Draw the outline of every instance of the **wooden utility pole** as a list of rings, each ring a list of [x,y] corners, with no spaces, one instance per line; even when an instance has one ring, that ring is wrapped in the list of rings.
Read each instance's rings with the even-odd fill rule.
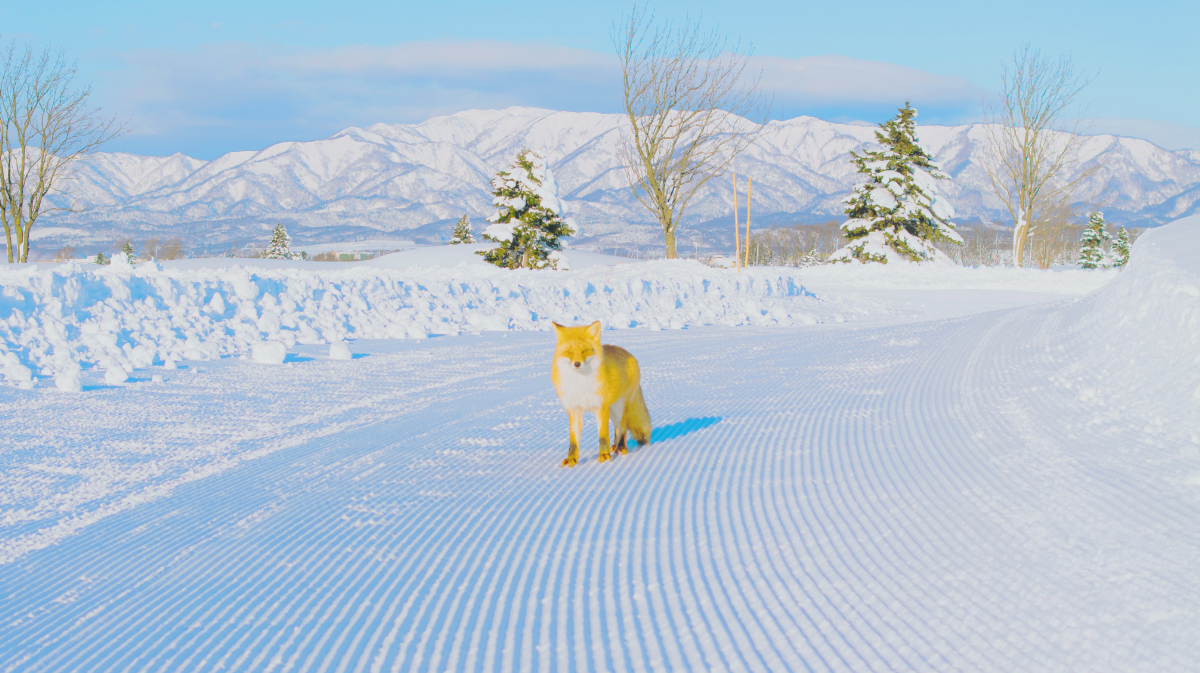
[[[738,185],[736,175],[736,171],[733,174],[733,198],[735,222],[735,249],[734,264],[735,268],[740,274],[741,259],[740,236],[740,227],[738,209]]]
[[[751,209],[752,187],[752,178],[748,178],[747,211],[745,234],[745,261],[744,266],[748,266],[749,254],[749,243],[750,229]]]

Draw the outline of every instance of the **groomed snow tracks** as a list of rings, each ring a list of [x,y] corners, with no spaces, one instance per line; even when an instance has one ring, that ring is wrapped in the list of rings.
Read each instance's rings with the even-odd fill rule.
[[[1053,321],[1069,320],[1068,307],[1053,305],[887,329],[705,328],[674,332],[605,332],[640,358],[655,427],[672,426],[670,437],[609,464],[595,464],[594,425],[586,425],[585,461],[572,471],[556,467],[566,449],[566,422],[548,381],[548,335],[531,333],[438,340],[377,351],[354,362],[301,361],[292,368],[298,385],[268,387],[247,414],[257,423],[279,423],[292,404],[313,404],[321,392],[307,386],[323,367],[348,367],[377,400],[358,422],[345,410],[345,429],[270,453],[98,521],[75,535],[0,567],[0,670],[254,671],[811,670],[865,671],[1186,670],[1200,658],[1199,504],[1187,485],[1161,485],[1162,470],[1119,470],[1131,441],[1169,463],[1172,447],[1133,436],[1132,424],[1076,427],[1069,419],[1089,403],[1044,383],[1063,363]],[[245,377],[256,365],[231,363],[210,376]],[[418,387],[413,380],[455,375],[455,385]],[[215,404],[216,396],[196,391],[192,405]],[[408,386],[405,399],[387,395]]]

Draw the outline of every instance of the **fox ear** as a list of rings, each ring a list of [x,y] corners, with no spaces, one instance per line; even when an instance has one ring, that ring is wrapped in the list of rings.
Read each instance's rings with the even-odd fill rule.
[[[602,325],[600,321],[595,321],[586,328],[588,336],[595,341],[600,342]]]

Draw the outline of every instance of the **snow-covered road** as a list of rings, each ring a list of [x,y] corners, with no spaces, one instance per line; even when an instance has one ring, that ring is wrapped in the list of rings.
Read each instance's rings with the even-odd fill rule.
[[[1058,349],[1086,303],[1070,300],[949,320],[865,329],[834,325],[605,332],[641,358],[656,443],[609,464],[562,469],[567,424],[549,383],[550,336],[531,332],[356,344],[356,360],[304,359],[279,368],[228,359],[170,373],[167,382],[25,400],[17,434],[22,443],[45,442],[44,478],[61,497],[60,513],[28,511],[30,530],[8,539],[9,563],[0,566],[0,671],[389,670],[1189,670],[1200,657],[1200,484],[1187,481],[1200,467],[1200,451],[1151,419],[1098,414],[1103,394],[1084,395],[1050,381],[1088,354]],[[54,423],[75,429],[70,446],[128,453],[71,474],[69,450],[56,452]]]

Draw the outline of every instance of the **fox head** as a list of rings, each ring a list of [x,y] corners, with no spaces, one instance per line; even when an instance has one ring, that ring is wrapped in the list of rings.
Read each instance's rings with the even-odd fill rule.
[[[597,321],[590,325],[577,327],[567,327],[554,323],[557,339],[555,354],[555,359],[565,358],[573,368],[579,369],[592,364],[591,358],[598,358],[602,355],[601,336],[601,323]]]

